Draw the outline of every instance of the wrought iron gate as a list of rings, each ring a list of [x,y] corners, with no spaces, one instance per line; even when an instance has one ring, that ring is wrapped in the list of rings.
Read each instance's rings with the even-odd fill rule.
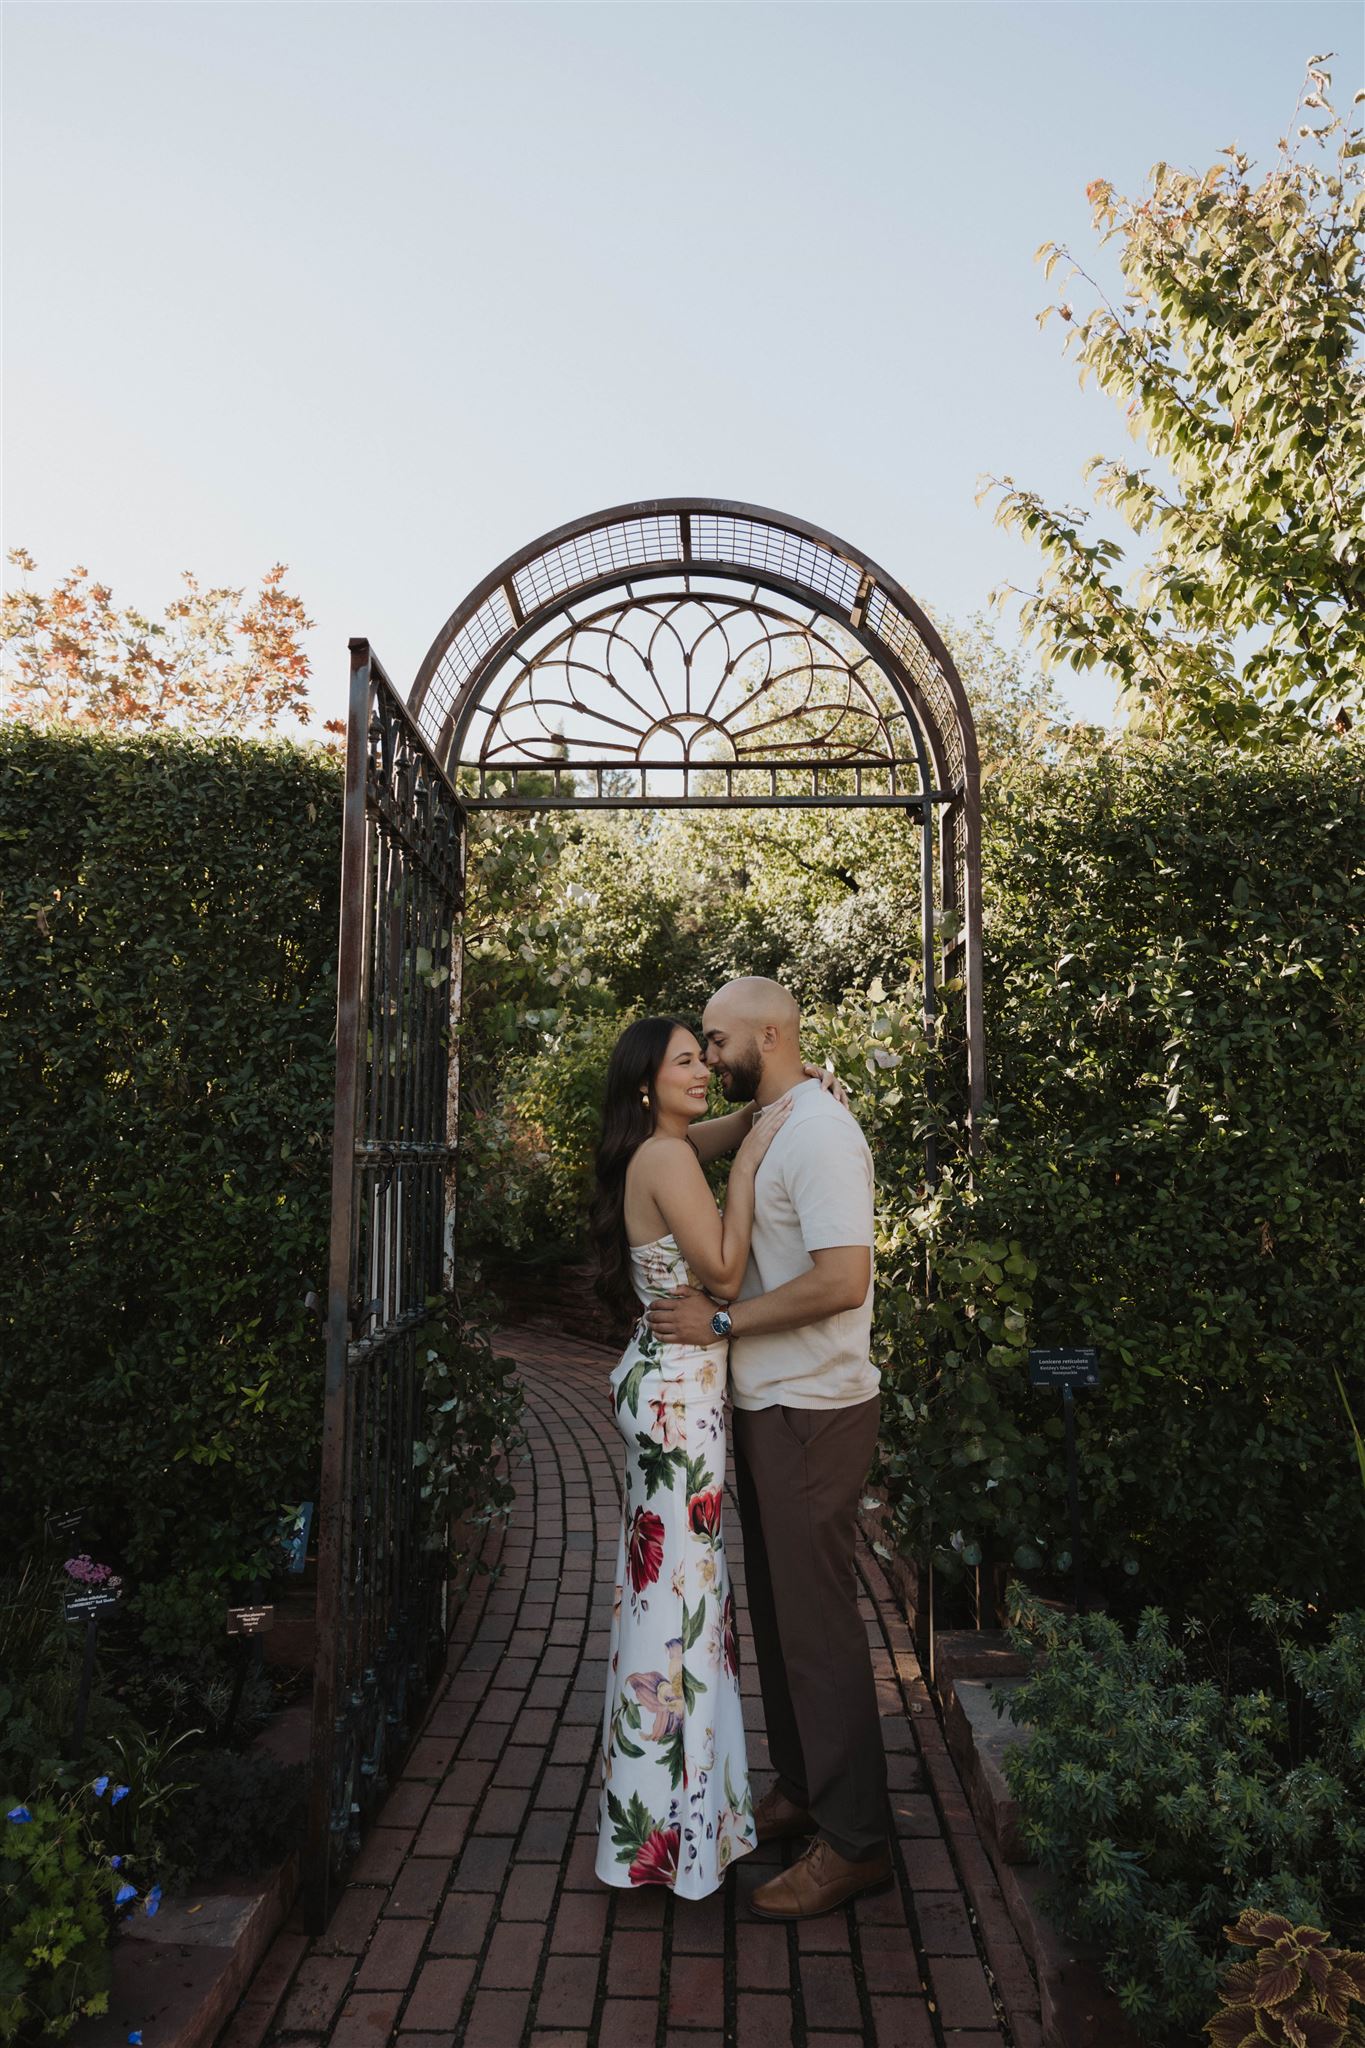
[[[310,1932],[325,1928],[337,1886],[407,1744],[444,1652],[445,1548],[425,1549],[420,1477],[412,1450],[422,1422],[418,1337],[432,1298],[449,1285],[458,1104],[450,1052],[457,1011],[466,821],[454,788],[366,641],[352,641],[343,831],[337,1025],[337,1067],[313,1708],[312,1768],[305,1876],[305,1912]]]

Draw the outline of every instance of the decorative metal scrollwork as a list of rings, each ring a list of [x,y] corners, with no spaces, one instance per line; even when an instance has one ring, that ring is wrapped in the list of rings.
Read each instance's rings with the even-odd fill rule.
[[[668,587],[641,595],[626,593],[556,621],[555,630],[508,656],[472,713],[461,752],[465,764],[491,769],[560,763],[663,768],[813,762],[914,769],[924,750],[884,671],[854,639],[816,611],[747,592],[743,595]]]

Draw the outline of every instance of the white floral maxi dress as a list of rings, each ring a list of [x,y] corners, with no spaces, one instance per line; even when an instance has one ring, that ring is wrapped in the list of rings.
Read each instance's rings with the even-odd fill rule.
[[[726,1457],[724,1341],[701,1348],[659,1342],[643,1320],[610,1378],[615,1417],[626,1446],[622,1532],[619,1544],[604,1719],[596,1874],[612,1886],[665,1885],[682,1897],[701,1898],[718,1888],[731,1861],[756,1847],[740,1695],[734,1600],[723,1546],[722,1507]],[[635,1289],[645,1303],[696,1282],[671,1235],[631,1250]]]

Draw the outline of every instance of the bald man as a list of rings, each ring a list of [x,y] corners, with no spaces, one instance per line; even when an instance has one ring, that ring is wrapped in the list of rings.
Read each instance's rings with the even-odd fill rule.
[[[886,1807],[886,1769],[869,1643],[858,1611],[854,1556],[856,1516],[879,1433],[879,1374],[870,1357],[874,1185],[870,1151],[853,1115],[802,1070],[799,1005],[774,981],[748,976],[725,985],[708,1004],[702,1020],[707,1059],[731,1102],[753,1101],[757,1115],[790,1091],[793,1108],[758,1169],[750,1260],[743,1287],[727,1313],[701,1293],[686,1291],[650,1309],[651,1325],[665,1341],[702,1344],[729,1335],[735,1474],[743,1534],[747,1590],[775,1782],[754,1810],[759,1843],[816,1834],[805,1854],[751,1895],[750,1910],[763,1919],[811,1918],[892,1880]]]

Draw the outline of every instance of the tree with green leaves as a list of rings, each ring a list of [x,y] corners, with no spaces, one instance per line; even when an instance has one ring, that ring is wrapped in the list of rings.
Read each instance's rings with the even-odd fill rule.
[[[1295,140],[1281,139],[1276,164],[1255,182],[1250,158],[1234,145],[1202,176],[1158,162],[1144,198],[1126,199],[1101,179],[1087,188],[1102,245],[1117,242],[1124,292],[1078,317],[1066,301],[1052,308],[1067,324],[1081,370],[1125,407],[1130,432],[1155,458],[1153,466],[1097,455],[1087,467],[1098,501],[1118,511],[1147,555],[1131,566],[1120,543],[1091,533],[1087,512],[1054,508],[1010,478],[992,479],[999,522],[1034,538],[1044,558],[1038,588],[1021,595],[1023,625],[1038,638],[1045,663],[1109,669],[1132,728],[1162,736],[1195,730],[1247,747],[1344,732],[1359,713],[1365,689],[1365,368],[1361,362],[1365,136],[1333,111],[1324,59],[1313,58],[1299,103]],[[1071,252],[1045,242],[1048,276]],[[1070,274],[1101,288],[1075,263]]]

